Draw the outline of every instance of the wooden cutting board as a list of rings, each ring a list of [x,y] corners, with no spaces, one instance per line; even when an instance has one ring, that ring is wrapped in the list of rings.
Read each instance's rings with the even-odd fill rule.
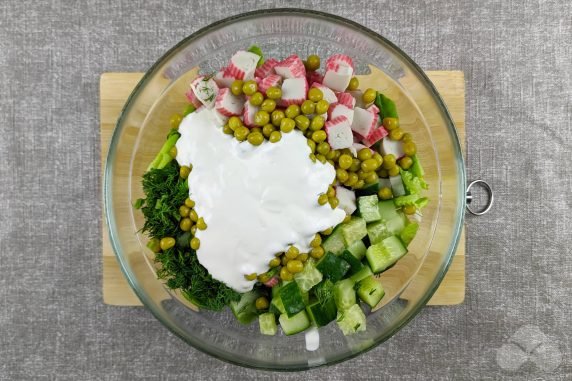
[[[109,144],[117,119],[124,104],[135,86],[141,78],[144,73],[103,73],[100,79],[100,124],[102,171]],[[105,304],[121,306],[141,306],[142,304],[128,284],[120,268],[110,243],[107,228],[103,222],[102,227],[103,281],[103,300]],[[465,139],[465,85],[463,71],[430,71],[426,73],[432,81],[444,100],[455,123],[464,151]],[[428,304],[433,305],[455,305],[463,302],[465,295],[465,234],[463,229],[457,252],[447,273],[440,286]]]

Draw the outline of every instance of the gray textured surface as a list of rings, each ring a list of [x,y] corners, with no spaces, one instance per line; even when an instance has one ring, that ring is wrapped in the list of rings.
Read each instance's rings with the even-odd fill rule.
[[[571,219],[572,99],[572,2],[530,0],[526,6],[507,1],[460,2],[372,1],[318,1],[299,4],[348,17],[390,38],[425,69],[462,69],[467,77],[468,178],[484,177],[494,185],[498,201],[489,216],[467,219],[468,275],[466,304],[447,308],[426,308],[414,321],[383,346],[347,363],[302,374],[279,374],[249,370],[223,363],[192,349],[168,332],[145,309],[103,306],[101,296],[98,103],[98,79],[103,71],[144,71],[167,49],[189,33],[214,21],[240,11],[271,6],[270,2],[239,4],[201,1],[192,6],[185,1],[151,1],[143,4],[97,0],[85,6],[73,1],[34,2],[13,0],[0,3],[0,280],[0,379],[221,379],[373,379],[388,378],[419,379],[572,379],[572,298]],[[550,341],[528,358],[532,360],[513,372],[508,368],[519,358],[509,338],[519,329],[525,345],[541,330]]]

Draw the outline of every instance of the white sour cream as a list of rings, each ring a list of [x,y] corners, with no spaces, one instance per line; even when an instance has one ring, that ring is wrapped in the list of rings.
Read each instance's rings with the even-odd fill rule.
[[[177,143],[177,160],[180,165],[192,164],[193,168],[189,178],[189,195],[196,203],[195,210],[208,226],[204,231],[197,230],[196,237],[200,239],[200,247],[197,253],[198,260],[213,277],[239,292],[251,291],[254,281],[245,280],[244,275],[254,273],[260,274],[267,271],[269,261],[278,253],[287,250],[290,245],[295,245],[302,252],[309,252],[309,244],[316,232],[324,230],[341,222],[345,216],[345,212],[338,208],[332,210],[328,204],[321,206],[317,203],[318,196],[325,191],[335,178],[335,171],[332,165],[312,162],[309,158],[310,150],[303,135],[298,130],[284,135],[279,143],[265,142],[256,148],[247,142],[241,143],[229,135],[224,134],[212,111],[204,108],[184,117],[179,127],[181,136]]]

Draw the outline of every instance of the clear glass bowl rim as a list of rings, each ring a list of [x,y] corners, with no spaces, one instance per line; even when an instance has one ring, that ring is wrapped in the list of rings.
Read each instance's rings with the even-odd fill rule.
[[[112,165],[124,118],[130,109],[132,101],[138,94],[141,88],[145,86],[149,78],[162,63],[172,54],[188,43],[210,32],[239,20],[266,15],[282,16],[304,15],[344,24],[372,38],[396,51],[399,56],[410,65],[430,92],[443,114],[448,132],[454,142],[453,147],[459,170],[459,188],[464,190],[466,179],[464,160],[458,135],[451,116],[443,100],[431,81],[420,67],[405,53],[393,43],[381,35],[358,23],[339,16],[324,12],[305,9],[291,8],[273,8],[246,12],[231,16],[212,23],[187,36],[163,54],[145,73],[131,93],[121,111],[112,135],[104,168],[103,193],[105,222],[107,227],[112,247],[120,265],[121,270],[132,289],[143,304],[157,319],[173,333],[192,347],[223,361],[236,365],[257,369],[276,371],[297,371],[310,369],[309,367],[291,368],[270,368],[251,363],[236,361],[231,358],[221,356],[188,340],[176,327],[163,320],[160,314],[153,308],[148,296],[138,288],[130,273],[130,270],[122,258],[120,244],[115,233],[116,225],[113,217],[111,192],[112,172]],[[390,338],[413,319],[427,303],[436,291],[448,270],[458,245],[462,227],[464,222],[465,198],[460,196],[456,208],[457,223],[453,228],[453,240],[449,243],[446,259],[428,291],[404,319],[384,337],[369,347],[359,351],[349,353],[345,357],[333,360],[312,368],[333,365],[356,357],[376,347]]]

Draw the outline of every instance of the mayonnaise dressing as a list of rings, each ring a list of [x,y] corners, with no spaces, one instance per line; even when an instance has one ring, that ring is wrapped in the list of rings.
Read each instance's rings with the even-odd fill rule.
[[[179,127],[180,137],[176,145],[178,164],[186,165],[192,164],[193,168],[189,178],[189,197],[196,202],[195,210],[208,226],[205,231],[197,230],[195,235],[200,241],[200,247],[197,251],[198,260],[213,277],[239,292],[250,291],[255,282],[246,280],[243,275],[254,273],[260,274],[268,271],[268,263],[278,253],[287,250],[290,245],[294,245],[302,252],[308,252],[315,233],[336,225],[344,219],[346,213],[338,208],[332,210],[328,203],[321,207],[317,201],[318,196],[326,191],[335,178],[335,168],[328,163],[313,162],[309,159],[310,149],[304,136],[298,131],[283,134],[280,143],[265,142],[259,146],[254,146],[247,142],[239,142],[231,136],[224,134],[219,123],[211,110],[202,108],[185,117]]]

